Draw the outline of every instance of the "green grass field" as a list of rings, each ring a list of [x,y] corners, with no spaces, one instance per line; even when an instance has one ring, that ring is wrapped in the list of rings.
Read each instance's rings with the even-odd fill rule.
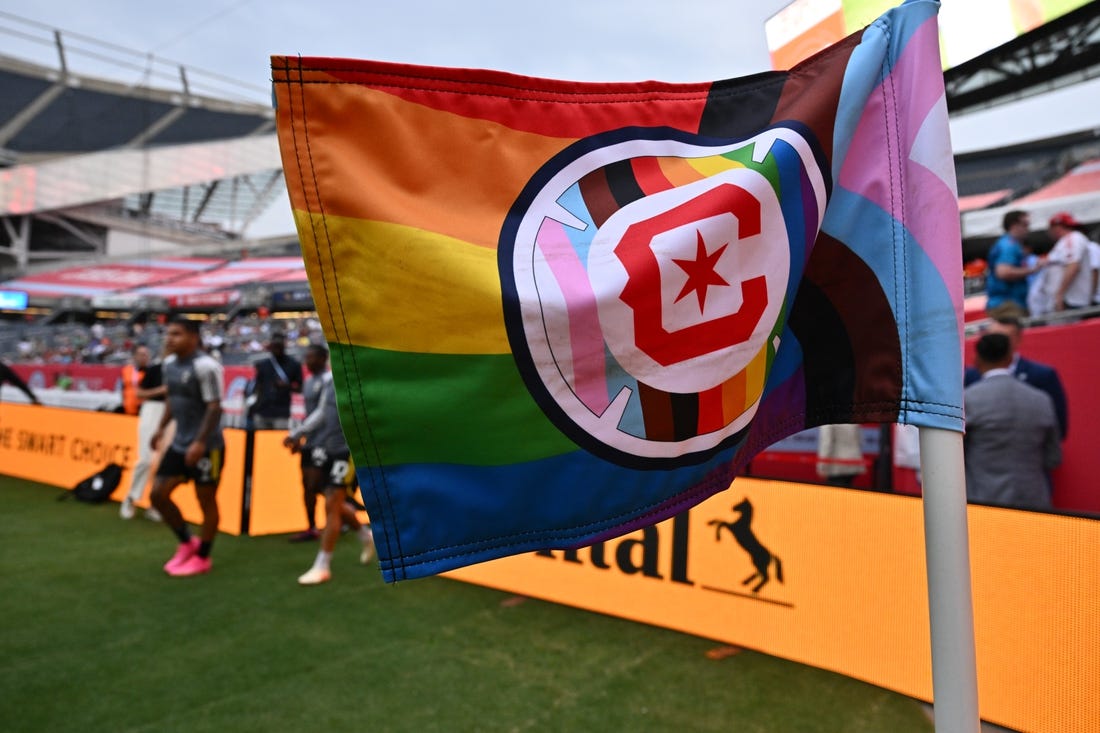
[[[139,518],[123,523],[114,504],[56,503],[60,490],[0,476],[3,530],[0,545],[0,727],[5,731],[135,731],[264,731],[653,731],[902,733],[933,730],[917,702],[854,680],[749,651],[716,662],[705,655],[715,642],[538,601],[506,604],[507,594],[444,579],[425,579],[385,587],[376,568],[357,565],[357,542],[346,536],[336,551],[333,583],[300,589],[294,579],[310,565],[316,545],[289,545],[284,537],[218,538],[212,574],[194,579],[169,579],[160,568],[175,546],[166,528]]]

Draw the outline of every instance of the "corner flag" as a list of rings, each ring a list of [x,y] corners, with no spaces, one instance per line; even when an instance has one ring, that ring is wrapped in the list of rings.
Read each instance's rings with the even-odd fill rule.
[[[824,423],[892,422],[962,430],[960,235],[936,22],[938,2],[914,0],[789,71],[711,83],[574,83],[483,71],[324,58],[272,58],[280,147],[314,299],[330,346],[341,417],[375,533],[382,572],[387,581],[418,577],[518,552],[583,545],[665,519],[724,489],[755,453],[787,435]]]

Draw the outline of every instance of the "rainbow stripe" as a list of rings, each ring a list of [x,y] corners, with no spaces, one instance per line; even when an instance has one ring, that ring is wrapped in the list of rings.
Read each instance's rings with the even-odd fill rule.
[[[958,229],[935,27],[936,2],[916,0],[886,14],[871,27],[789,72],[709,84],[580,84],[499,73],[320,58],[273,57],[272,66],[283,162],[315,303],[332,351],[341,417],[376,534],[382,572],[388,581],[417,577],[516,552],[580,545],[663,519],[723,489],[757,450],[806,427],[832,422],[896,422],[961,430],[961,282]]]

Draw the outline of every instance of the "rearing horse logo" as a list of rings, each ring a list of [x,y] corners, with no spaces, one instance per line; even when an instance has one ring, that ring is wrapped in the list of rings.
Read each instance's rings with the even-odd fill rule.
[[[742,581],[741,585],[747,585],[759,578],[759,582],[750,590],[755,594],[770,580],[769,569],[774,560],[775,576],[780,583],[784,582],[781,561],[768,550],[756,537],[751,528],[753,507],[747,498],[732,507],[734,511],[740,513],[739,518],[732,522],[727,522],[717,519],[710,520],[707,525],[716,526],[716,541],[720,541],[722,528],[728,529],[738,543],[750,556],[755,572]]]

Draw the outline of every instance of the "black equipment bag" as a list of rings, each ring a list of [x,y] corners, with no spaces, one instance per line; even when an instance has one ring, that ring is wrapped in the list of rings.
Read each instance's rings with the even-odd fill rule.
[[[77,500],[90,503],[100,503],[107,500],[120,483],[123,467],[111,462],[101,470],[79,482],[71,493]],[[59,498],[66,498],[69,494],[68,491]]]

